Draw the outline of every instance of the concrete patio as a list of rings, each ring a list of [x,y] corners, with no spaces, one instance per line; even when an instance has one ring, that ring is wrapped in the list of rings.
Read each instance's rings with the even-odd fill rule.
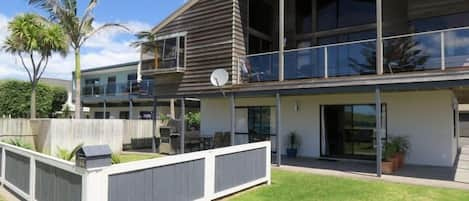
[[[456,168],[448,167],[436,167],[426,166],[406,165],[395,173],[391,175],[384,175],[380,178],[376,177],[376,167],[373,161],[368,162],[348,160],[332,160],[305,158],[290,158],[282,157],[282,166],[277,169],[302,172],[324,175],[345,177],[369,180],[378,180],[418,185],[423,185],[436,187],[451,188],[469,190],[469,183],[455,182],[454,180]],[[275,156],[272,160],[275,165]]]

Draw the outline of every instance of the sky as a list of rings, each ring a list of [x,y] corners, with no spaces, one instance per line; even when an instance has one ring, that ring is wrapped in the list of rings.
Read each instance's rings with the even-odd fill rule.
[[[149,30],[160,22],[183,4],[187,0],[99,0],[98,5],[94,13],[96,26],[106,23],[120,23],[125,25],[131,29],[134,33],[145,30]],[[81,51],[82,65],[82,69],[86,69],[116,64],[128,62],[137,61],[139,55],[136,49],[128,46],[135,38],[132,33],[125,32],[117,29],[112,29],[101,32],[93,37],[89,39]],[[0,0],[0,46],[2,46],[9,33],[7,27],[9,22],[17,15],[28,12],[34,12],[46,16],[48,15],[41,10],[29,5],[27,0]],[[62,57],[58,55],[53,55],[45,72],[44,77],[71,80],[74,67],[74,60],[73,51],[66,57]],[[21,65],[17,57],[7,54],[0,50],[0,79],[15,79],[28,80],[27,74]],[[78,0],[79,8],[79,13],[82,13],[89,1],[87,0]]]

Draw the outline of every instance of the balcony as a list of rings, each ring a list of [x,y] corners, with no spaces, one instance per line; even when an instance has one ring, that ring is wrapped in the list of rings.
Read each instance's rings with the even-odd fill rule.
[[[183,73],[186,69],[182,67],[177,67],[176,63],[173,61],[157,61],[154,59],[150,59],[148,60],[143,60],[141,63],[141,68],[142,74],[147,75],[163,74],[174,73]]]
[[[393,74],[428,71],[445,71],[469,66],[469,27],[463,27],[461,28],[451,29],[388,37],[383,38],[383,70],[385,74]],[[300,49],[286,50],[284,55],[285,59],[284,76],[284,80],[313,79],[369,75],[376,75],[376,39],[371,40],[366,40],[304,48]],[[279,80],[278,60],[278,52],[272,52],[252,55],[248,55],[245,63],[240,70],[244,75],[244,80],[251,83],[256,82],[276,81]]]
[[[154,84],[152,80],[144,80],[139,83],[137,81],[133,81],[117,83],[97,85],[93,84],[94,85],[85,85],[82,89],[82,97],[85,99],[100,99],[104,98],[115,99],[127,99],[132,96],[133,97],[140,97],[144,98],[147,97],[151,97],[153,93],[153,84]]]
[[[140,66],[142,74],[147,75],[170,74],[176,74],[183,73],[185,69],[185,57],[186,59],[185,50],[185,35],[177,35],[177,36],[159,40],[152,42],[147,42],[142,45],[141,54],[142,61]]]

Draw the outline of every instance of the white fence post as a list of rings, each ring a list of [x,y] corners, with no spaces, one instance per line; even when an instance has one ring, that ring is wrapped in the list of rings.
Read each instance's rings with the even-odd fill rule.
[[[268,181],[267,182],[268,185],[271,185],[271,160],[272,154],[271,149],[271,145],[270,141],[267,145],[266,150],[266,176]]]
[[[3,187],[6,180],[5,172],[6,166],[6,152],[5,147],[2,147],[1,164],[1,184]]]
[[[36,169],[36,162],[33,156],[31,156],[30,159],[30,168],[29,175],[30,173],[29,184],[29,200],[31,201],[35,201],[35,193]]]
[[[204,176],[205,174],[204,183],[205,190],[204,194],[205,200],[212,200],[212,198],[215,193],[215,156],[212,151],[210,151],[206,154],[205,159],[205,171]]]
[[[104,174],[101,168],[100,170],[96,170],[86,171],[87,172],[82,175],[82,201],[107,201],[108,199],[108,175]]]

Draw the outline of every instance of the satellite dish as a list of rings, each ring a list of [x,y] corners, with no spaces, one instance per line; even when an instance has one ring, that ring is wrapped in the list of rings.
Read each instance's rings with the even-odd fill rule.
[[[224,69],[217,69],[212,73],[210,78],[212,85],[217,87],[221,87],[225,86],[229,79],[229,73]]]

